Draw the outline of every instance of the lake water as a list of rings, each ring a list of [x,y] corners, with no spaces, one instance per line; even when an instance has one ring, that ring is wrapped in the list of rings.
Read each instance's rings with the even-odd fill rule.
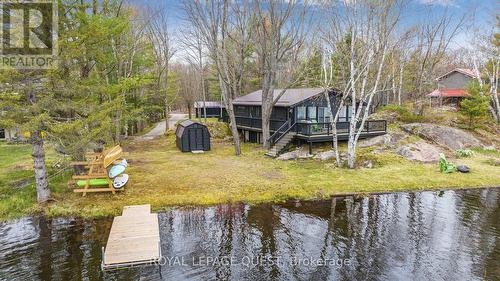
[[[113,220],[48,219],[44,217],[28,217],[0,225],[0,280],[122,280],[358,280],[500,280],[500,189],[482,189],[478,190],[384,194],[361,198],[340,198],[335,201],[293,202],[282,204],[262,204],[253,206],[242,204],[224,205],[202,208],[181,208],[160,213],[160,233],[164,258],[162,267],[145,267],[104,273],[100,272],[101,248],[105,243]]]

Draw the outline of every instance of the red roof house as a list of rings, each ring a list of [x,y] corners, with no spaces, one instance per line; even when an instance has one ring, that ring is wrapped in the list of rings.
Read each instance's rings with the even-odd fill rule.
[[[426,95],[431,99],[431,107],[433,104],[433,100],[439,99],[439,105],[448,104],[454,106],[459,106],[459,101],[469,95],[465,89],[467,85],[472,79],[476,79],[478,77],[474,70],[468,69],[460,68],[456,68],[437,78],[438,88]]]

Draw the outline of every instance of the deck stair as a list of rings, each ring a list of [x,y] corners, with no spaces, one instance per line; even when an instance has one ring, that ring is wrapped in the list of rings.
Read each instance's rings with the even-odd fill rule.
[[[277,157],[286,147],[294,138],[296,134],[295,132],[289,131],[281,137],[277,143],[271,147],[271,149],[265,154],[268,156],[273,157]]]

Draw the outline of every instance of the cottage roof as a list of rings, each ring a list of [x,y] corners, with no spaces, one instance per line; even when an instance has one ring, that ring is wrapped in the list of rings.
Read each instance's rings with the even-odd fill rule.
[[[276,106],[281,107],[285,107],[292,106],[318,94],[322,93],[325,90],[322,88],[297,88],[295,89],[287,89],[283,95],[280,98],[276,104]],[[233,101],[233,104],[238,105],[262,105],[262,90],[259,90],[238,98]],[[283,89],[275,89],[273,94],[275,99],[280,93]]]
[[[477,78],[477,76],[474,70],[470,69],[462,68],[456,68],[442,75],[435,79],[438,81],[455,72],[457,72],[465,75],[470,77],[471,78]]]

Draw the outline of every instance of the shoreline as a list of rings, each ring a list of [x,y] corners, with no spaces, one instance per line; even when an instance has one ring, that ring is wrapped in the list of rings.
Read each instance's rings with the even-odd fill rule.
[[[196,204],[174,205],[170,205],[157,207],[152,205],[151,207],[153,212],[159,212],[166,211],[170,209],[195,208],[207,208],[220,205],[239,204],[251,205],[268,204],[277,204],[294,201],[310,202],[321,201],[328,201],[334,198],[339,199],[349,197],[365,197],[403,193],[441,192],[477,190],[484,189],[500,189],[500,185],[493,185],[491,186],[481,186],[473,187],[469,186],[465,187],[443,187],[419,189],[400,190],[388,191],[357,192],[343,193],[338,193],[330,195],[329,198],[312,198],[304,199],[290,198],[282,200],[256,201],[247,201],[223,202],[212,204]],[[76,214],[56,215],[58,214],[47,214],[45,208],[51,204],[48,205],[42,206],[43,210],[39,210],[35,212],[27,213],[21,216],[8,219],[0,219],[0,224],[7,223],[27,217],[42,216],[49,218],[71,218],[87,220],[109,219],[116,215],[111,213],[106,215],[92,216],[80,216]],[[148,204],[148,202],[144,202],[143,204]]]

